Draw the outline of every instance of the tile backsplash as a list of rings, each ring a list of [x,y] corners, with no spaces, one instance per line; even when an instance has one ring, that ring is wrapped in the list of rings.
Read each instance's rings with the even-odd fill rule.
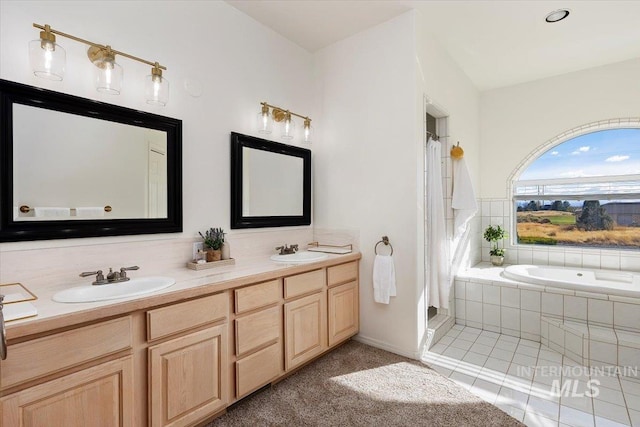
[[[142,270],[139,275],[157,275],[172,269],[185,267],[185,263],[191,260],[193,243],[202,241],[199,237],[189,238],[177,237],[149,240],[118,242],[96,242],[94,238],[91,244],[85,244],[81,239],[75,239],[76,246],[49,247],[33,249],[14,249],[12,244],[0,244],[0,283],[21,282],[28,286],[52,283],[68,283],[72,285],[78,285],[87,281],[78,277],[80,272],[134,265],[139,265]],[[275,252],[274,248],[285,243],[298,243],[302,249],[313,240],[313,229],[309,227],[291,227],[291,228],[232,231],[225,236],[230,245],[232,258],[246,258],[265,257]]]

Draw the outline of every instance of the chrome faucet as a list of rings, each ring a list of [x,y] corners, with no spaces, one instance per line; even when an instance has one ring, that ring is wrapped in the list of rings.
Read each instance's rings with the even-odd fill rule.
[[[293,244],[289,246],[290,245],[285,244],[285,245],[274,248],[279,251],[279,255],[282,255],[293,254],[298,251],[298,244]]]
[[[112,268],[109,268],[109,272],[105,278],[102,270],[91,272],[86,272],[80,273],[80,277],[85,277],[89,276],[96,275],[96,280],[91,285],[102,285],[111,283],[115,283],[124,282],[131,279],[127,276],[126,271],[133,270],[137,270],[141,267],[135,266],[130,267],[124,267],[120,268],[120,271],[116,271],[114,272]]]

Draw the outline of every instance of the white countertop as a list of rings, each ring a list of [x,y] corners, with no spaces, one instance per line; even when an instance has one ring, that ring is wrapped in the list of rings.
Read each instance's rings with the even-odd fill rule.
[[[301,264],[283,263],[271,261],[268,256],[250,259],[237,259],[234,265],[195,271],[186,267],[169,269],[162,271],[154,271],[152,276],[166,276],[175,278],[176,283],[170,287],[144,295],[98,302],[78,303],[59,303],[52,300],[53,295],[62,290],[77,286],[79,283],[54,283],[28,289],[37,295],[38,299],[30,302],[37,308],[38,316],[7,322],[6,327],[8,340],[19,337],[75,324],[126,313],[133,311],[195,297],[274,278],[289,275],[359,259],[361,253],[355,252],[344,255],[329,254],[328,258],[318,261]],[[136,277],[135,271],[129,277]],[[89,282],[94,279],[88,277]],[[118,286],[114,284],[104,286]]]

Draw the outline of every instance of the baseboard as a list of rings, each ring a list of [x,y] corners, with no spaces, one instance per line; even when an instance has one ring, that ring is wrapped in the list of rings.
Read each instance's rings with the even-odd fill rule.
[[[410,352],[406,351],[395,346],[389,344],[385,342],[381,341],[358,334],[352,339],[354,340],[386,351],[416,360],[419,360],[420,356],[417,350]]]

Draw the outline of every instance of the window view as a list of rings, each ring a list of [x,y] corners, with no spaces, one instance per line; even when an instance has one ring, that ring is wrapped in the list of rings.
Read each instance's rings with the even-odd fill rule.
[[[514,197],[517,221],[517,243],[524,244],[585,246],[603,248],[640,249],[640,129],[610,129],[578,136],[552,148],[541,155],[524,171],[514,185]]]

